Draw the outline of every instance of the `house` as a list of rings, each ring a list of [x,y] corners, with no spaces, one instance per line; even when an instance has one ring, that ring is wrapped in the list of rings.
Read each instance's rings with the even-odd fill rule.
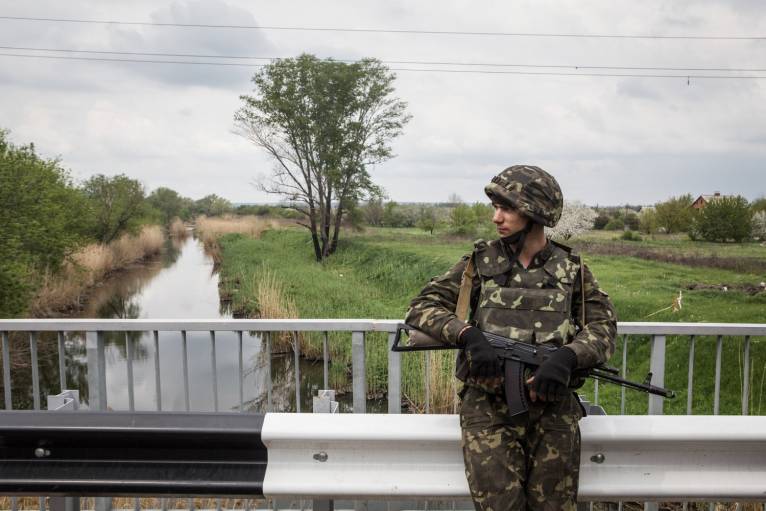
[[[722,195],[717,191],[710,195],[700,195],[691,205],[692,208],[697,209],[701,209],[705,207],[709,202],[720,200],[720,199],[732,197],[733,196]]]

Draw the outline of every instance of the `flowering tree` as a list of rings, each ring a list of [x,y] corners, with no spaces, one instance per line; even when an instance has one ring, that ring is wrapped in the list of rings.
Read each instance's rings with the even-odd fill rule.
[[[756,213],[753,217],[752,222],[752,233],[753,237],[762,241],[766,241],[766,211],[761,211]]]
[[[551,228],[546,228],[546,232],[549,237],[556,239],[568,240],[572,237],[582,233],[593,228],[597,214],[594,210],[578,201],[565,201],[561,219],[555,227]]]

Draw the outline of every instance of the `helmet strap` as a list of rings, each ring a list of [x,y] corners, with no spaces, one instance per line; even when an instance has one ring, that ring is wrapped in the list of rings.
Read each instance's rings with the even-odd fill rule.
[[[519,256],[523,250],[525,241],[527,236],[534,226],[535,222],[529,219],[524,228],[509,236],[501,238],[501,246],[505,254],[509,261],[510,269],[505,273],[494,277],[495,283],[505,288],[510,280],[512,271]],[[515,250],[513,246],[515,244]]]

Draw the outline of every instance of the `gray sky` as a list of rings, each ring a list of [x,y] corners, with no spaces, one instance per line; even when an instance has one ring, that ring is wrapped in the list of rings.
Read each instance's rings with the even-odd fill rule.
[[[412,120],[394,146],[397,157],[371,170],[374,177],[396,201],[444,201],[454,192],[467,201],[484,200],[482,187],[497,172],[515,163],[538,164],[558,177],[567,198],[591,204],[650,204],[673,195],[720,192],[754,198],[766,194],[766,79],[754,80],[652,78],[513,75],[397,71],[397,95],[408,102]],[[253,91],[249,79],[257,68],[54,60],[0,56],[0,128],[11,129],[14,143],[34,142],[42,155],[59,156],[78,180],[99,173],[124,173],[143,182],[149,191],[163,185],[195,199],[214,192],[235,202],[275,201],[250,184],[260,174],[268,174],[273,165],[262,151],[233,133],[233,114],[240,105],[239,95]],[[10,16],[173,23],[539,33],[766,37],[766,4],[759,0],[499,1],[272,1],[216,0],[196,1],[22,1],[0,0],[0,16]],[[116,51],[288,57],[307,52],[321,57],[547,65],[766,69],[766,40],[551,38],[226,29],[12,21],[0,19],[0,46]],[[682,71],[665,74],[766,76],[766,71],[733,73]],[[563,69],[500,68],[513,71],[574,72]],[[595,70],[591,72],[664,74],[646,71]],[[0,53],[44,53],[1,49]]]

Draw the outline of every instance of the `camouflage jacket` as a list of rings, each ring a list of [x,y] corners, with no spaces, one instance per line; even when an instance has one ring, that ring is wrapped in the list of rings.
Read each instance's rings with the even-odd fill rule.
[[[601,289],[591,272],[569,248],[551,241],[533,257],[527,269],[517,262],[512,269],[499,240],[487,242],[478,240],[472,253],[465,256],[445,274],[433,278],[411,303],[405,322],[449,344],[457,344],[459,334],[466,324],[454,315],[462,275],[469,258],[473,256],[476,269],[471,292],[471,322],[481,329],[531,343],[552,343],[559,346],[566,345],[576,353],[578,368],[588,368],[607,361],[613,352],[616,329],[616,314],[608,295]],[[457,359],[457,377],[465,381],[467,374],[467,366],[462,350]],[[584,285],[585,315],[583,320],[583,298],[580,273],[582,269]]]

